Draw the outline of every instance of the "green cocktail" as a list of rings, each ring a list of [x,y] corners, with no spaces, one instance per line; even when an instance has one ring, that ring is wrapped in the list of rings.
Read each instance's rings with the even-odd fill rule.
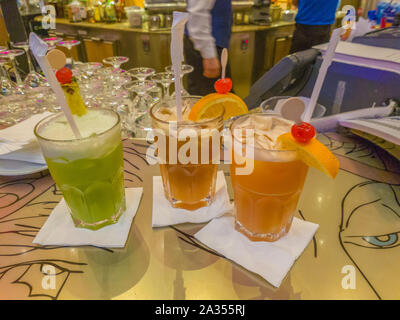
[[[96,230],[104,226],[117,222],[125,207],[123,158],[120,123],[118,114],[110,110],[100,109],[88,109],[87,114],[80,117],[74,116],[79,129],[83,138],[79,139],[75,138],[63,114],[52,115],[39,122],[35,128],[35,132],[44,155],[50,172],[58,187],[62,192],[76,226]]]

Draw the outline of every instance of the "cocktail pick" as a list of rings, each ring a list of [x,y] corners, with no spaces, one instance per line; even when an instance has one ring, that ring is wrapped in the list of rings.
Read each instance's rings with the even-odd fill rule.
[[[318,99],[321,89],[327,73],[327,71],[332,62],[335,52],[335,51],[340,39],[340,35],[343,29],[342,28],[338,28],[333,31],[329,43],[328,47],[324,56],[323,61],[319,70],[319,73],[311,96],[310,101],[307,106],[303,118],[304,123],[310,121]]]
[[[226,69],[228,57],[228,51],[225,47],[222,51],[221,56],[221,66],[222,70],[221,74],[221,78],[224,79],[226,75]]]
[[[34,33],[30,32],[29,41],[30,48],[36,60],[45,74],[49,84],[56,95],[57,101],[61,107],[72,130],[76,138],[80,138],[82,137],[72,115],[65,98],[64,94],[60,85],[54,73],[51,65],[46,55],[49,46]]]
[[[281,107],[281,108],[280,112],[283,118],[294,121],[295,123],[299,123],[302,122],[301,116],[306,108],[304,101],[300,98],[296,97],[293,97],[286,100]]]
[[[180,79],[182,61],[184,60],[183,51],[183,41],[184,31],[185,25],[188,19],[189,15],[188,13],[179,12],[173,11],[173,22],[171,32],[171,48],[170,46],[172,65],[174,74],[175,86],[175,91],[177,114],[177,120],[180,121],[182,120],[182,108],[181,85]]]

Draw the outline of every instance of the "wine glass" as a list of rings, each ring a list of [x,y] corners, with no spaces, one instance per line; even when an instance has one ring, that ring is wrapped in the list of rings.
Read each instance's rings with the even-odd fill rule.
[[[181,95],[184,96],[188,96],[189,94],[186,90],[183,85],[183,77],[187,74],[193,72],[194,68],[191,65],[183,64],[181,66],[180,80],[181,86]],[[173,66],[168,66],[165,68],[167,72],[173,72]],[[175,91],[173,94],[174,97],[175,93]]]
[[[15,60],[16,57],[24,54],[25,52],[24,50],[18,49],[12,49],[8,50],[0,51],[0,58],[5,58],[10,60],[13,66],[17,87],[17,93],[21,94],[25,93],[23,89],[23,83],[19,72],[16,65]]]
[[[74,46],[80,45],[81,42],[77,40],[64,40],[56,43],[56,45],[64,47],[69,51],[69,57],[71,66],[74,67],[74,61],[72,56],[72,52],[71,51]]]
[[[29,72],[25,78],[24,81],[25,86],[29,88],[34,88],[47,84],[47,82],[46,78],[34,70],[30,54],[29,42],[19,42],[12,45],[15,47],[24,50],[26,55],[28,64]]]
[[[157,73],[152,76],[151,75],[151,80],[152,80],[157,83],[159,83],[163,88],[163,99],[168,99],[170,96],[169,90],[170,86],[174,81],[174,74],[171,72],[159,72],[161,73]]]

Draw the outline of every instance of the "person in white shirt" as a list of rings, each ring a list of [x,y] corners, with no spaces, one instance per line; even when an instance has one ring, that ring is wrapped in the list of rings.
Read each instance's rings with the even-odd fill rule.
[[[220,55],[223,48],[228,48],[231,34],[232,20],[232,7],[231,0],[187,0],[187,10],[189,17],[187,24],[185,41],[184,45],[185,57],[185,63],[194,66],[194,71],[188,75],[188,92],[193,95],[199,95],[203,96],[215,91],[214,86],[215,81],[219,78],[221,72],[220,61]],[[229,78],[229,68],[227,68],[227,75]]]

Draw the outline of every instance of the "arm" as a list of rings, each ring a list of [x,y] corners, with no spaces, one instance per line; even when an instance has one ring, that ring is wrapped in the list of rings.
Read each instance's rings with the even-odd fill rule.
[[[214,5],[216,0],[187,0],[187,10],[189,14],[187,25],[189,36],[194,44],[194,48],[199,51],[203,59],[204,77],[214,78],[218,76],[220,72],[220,65],[215,44],[215,40],[212,36],[211,16],[210,12]]]

